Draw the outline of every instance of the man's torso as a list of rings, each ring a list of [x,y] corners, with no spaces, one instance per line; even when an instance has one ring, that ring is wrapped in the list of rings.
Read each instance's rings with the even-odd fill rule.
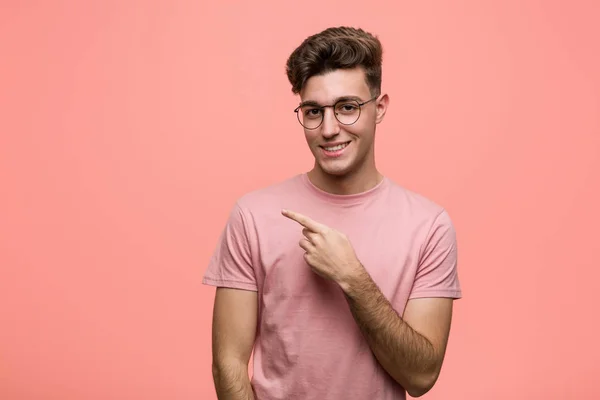
[[[257,336],[255,345],[252,383],[259,400],[292,399],[371,399],[384,400],[405,398],[405,392],[382,368],[376,360],[353,317],[342,290],[336,284],[315,274],[303,258],[304,250],[299,246],[303,227],[281,215],[281,210],[285,208],[305,215],[347,235],[359,259],[380,289],[400,316],[414,291],[414,283],[431,229],[443,209],[436,204],[385,179],[374,189],[357,195],[343,196],[325,193],[313,186],[304,174],[267,188],[250,193],[237,202],[243,217],[252,271],[238,277],[221,274],[220,278],[212,278],[212,284],[234,286],[252,274],[253,280],[243,285],[255,284],[259,300]],[[218,261],[215,257],[207,275],[217,276]]]

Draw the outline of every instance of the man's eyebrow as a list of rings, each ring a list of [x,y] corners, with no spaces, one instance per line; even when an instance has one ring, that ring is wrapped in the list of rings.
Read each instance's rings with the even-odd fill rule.
[[[343,101],[354,100],[360,103],[361,102],[363,101],[361,97],[349,95],[350,96],[342,96],[334,99],[332,104],[334,104],[340,101]],[[307,100],[300,103],[300,107],[307,106],[312,106],[321,107],[321,105],[317,102],[313,100]]]

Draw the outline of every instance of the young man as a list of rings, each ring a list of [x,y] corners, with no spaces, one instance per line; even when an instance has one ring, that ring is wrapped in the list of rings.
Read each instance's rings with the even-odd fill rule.
[[[241,197],[234,206],[202,282],[216,287],[213,323],[213,373],[218,399],[299,400],[355,399],[392,400],[421,396],[432,388],[439,375],[449,335],[453,300],[462,297],[456,269],[457,255],[455,233],[448,213],[435,203],[392,182],[376,169],[374,147],[376,126],[383,120],[390,98],[381,92],[381,45],[377,38],[359,29],[342,27],[328,29],[305,40],[291,55],[287,63],[288,78],[301,101],[296,113],[315,161],[312,170]],[[254,348],[253,376],[249,379],[249,359]]]

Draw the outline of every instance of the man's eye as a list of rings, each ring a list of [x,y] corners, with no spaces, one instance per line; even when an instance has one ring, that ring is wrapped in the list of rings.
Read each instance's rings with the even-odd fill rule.
[[[311,109],[307,109],[304,111],[304,115],[308,117],[316,117],[320,116],[321,110],[317,108],[313,108]]]
[[[357,110],[358,107],[356,105],[352,104],[344,104],[339,106],[338,110],[345,113],[349,113],[354,111]]]

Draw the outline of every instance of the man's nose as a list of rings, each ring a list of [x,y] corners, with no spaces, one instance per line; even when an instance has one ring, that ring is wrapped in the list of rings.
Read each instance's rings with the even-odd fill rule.
[[[329,107],[324,110],[322,129],[322,134],[324,137],[329,138],[339,134],[340,130],[339,123],[334,114],[335,110]]]

